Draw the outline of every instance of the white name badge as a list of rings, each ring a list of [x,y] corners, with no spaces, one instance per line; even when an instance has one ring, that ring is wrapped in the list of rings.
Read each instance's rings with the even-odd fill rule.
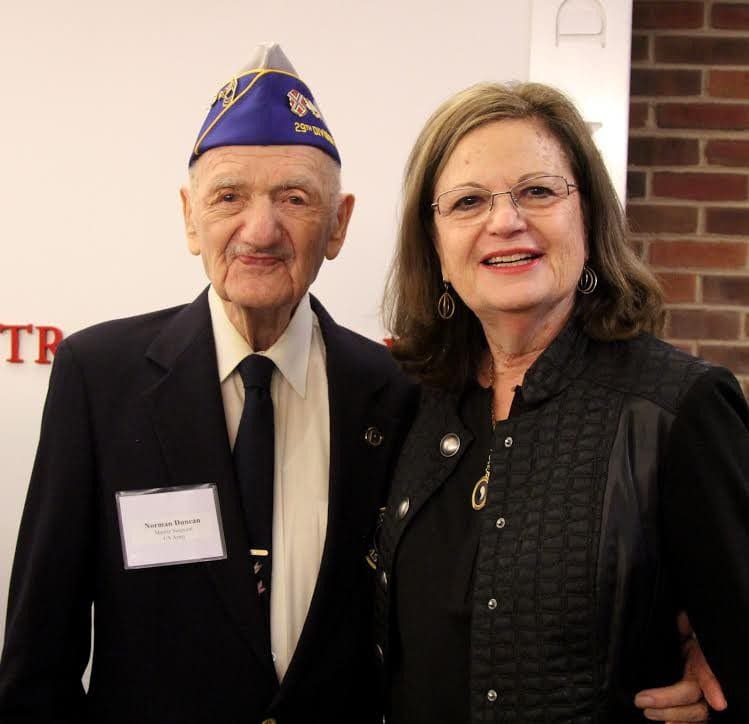
[[[131,491],[118,491],[116,496],[125,569],[183,564],[227,558],[216,484],[194,485]]]

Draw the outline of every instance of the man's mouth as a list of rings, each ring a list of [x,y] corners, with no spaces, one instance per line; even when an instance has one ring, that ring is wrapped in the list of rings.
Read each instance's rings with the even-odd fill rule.
[[[256,263],[270,264],[274,262],[284,262],[288,260],[290,256],[285,250],[279,247],[260,250],[251,245],[245,244],[232,244],[226,250],[225,254],[226,258],[229,263],[235,259],[240,258],[244,260],[251,260]]]

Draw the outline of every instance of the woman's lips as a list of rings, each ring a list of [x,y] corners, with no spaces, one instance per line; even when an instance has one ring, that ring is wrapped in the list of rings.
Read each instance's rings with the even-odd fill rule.
[[[540,252],[530,251],[517,251],[519,252],[489,255],[480,262],[484,266],[496,270],[504,270],[511,271],[524,270],[534,265],[543,256]]]

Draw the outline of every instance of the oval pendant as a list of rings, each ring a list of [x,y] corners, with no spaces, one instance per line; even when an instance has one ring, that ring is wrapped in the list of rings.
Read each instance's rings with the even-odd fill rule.
[[[483,509],[486,503],[488,495],[488,491],[489,475],[485,473],[475,484],[472,493],[471,500],[472,508],[477,511]]]

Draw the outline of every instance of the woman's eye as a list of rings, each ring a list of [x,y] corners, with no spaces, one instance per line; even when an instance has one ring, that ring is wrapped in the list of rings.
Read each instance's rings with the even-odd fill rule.
[[[554,192],[547,187],[543,186],[530,186],[522,189],[520,193],[528,197],[539,198],[545,198],[549,197],[554,196]]]
[[[291,205],[300,206],[304,205],[306,203],[304,198],[298,195],[291,195],[287,198],[287,202],[291,204]]]
[[[476,207],[480,205],[484,200],[483,198],[477,195],[468,195],[458,199],[453,208],[457,210],[468,210]]]

